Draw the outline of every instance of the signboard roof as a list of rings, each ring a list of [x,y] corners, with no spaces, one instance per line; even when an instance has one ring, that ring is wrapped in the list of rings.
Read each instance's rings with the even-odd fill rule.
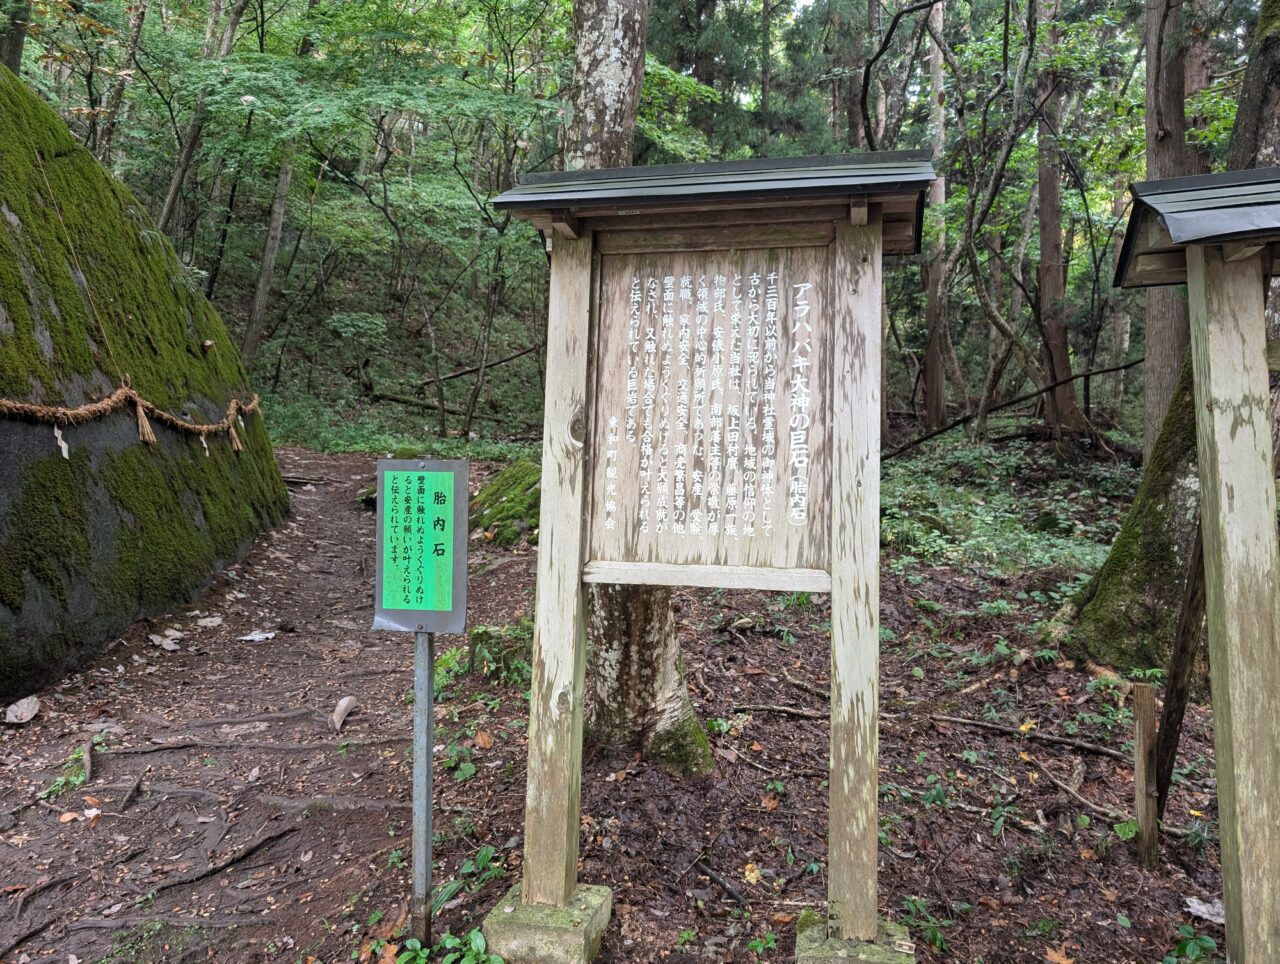
[[[531,209],[661,205],[683,200],[730,200],[734,201],[879,194],[907,191],[924,191],[935,177],[928,150],[762,159],[529,174],[522,176],[517,186],[494,199],[495,208],[516,210]]]
[[[918,248],[925,194],[935,175],[929,150],[778,158],[525,174],[516,186],[492,200],[495,207],[539,224],[548,213],[574,217],[613,216],[643,216],[666,210],[730,210],[796,202],[802,204],[856,200],[891,201],[893,210],[886,209],[886,224],[901,221],[885,253],[914,253]]]
[[[1280,167],[1258,169],[1139,182],[1130,185],[1134,201],[1113,283],[1121,287],[1141,287],[1183,283],[1185,279],[1185,245],[1251,241],[1266,243],[1280,241]]]

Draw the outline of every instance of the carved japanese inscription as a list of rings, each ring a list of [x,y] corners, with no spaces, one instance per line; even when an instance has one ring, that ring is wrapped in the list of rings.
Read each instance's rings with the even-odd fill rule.
[[[831,326],[827,298],[828,246],[765,249],[607,254],[601,258],[592,438],[589,555],[590,561],[826,570],[829,538]]]

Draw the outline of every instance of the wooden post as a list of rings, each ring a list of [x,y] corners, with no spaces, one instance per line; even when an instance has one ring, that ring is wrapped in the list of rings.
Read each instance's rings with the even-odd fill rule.
[[[552,256],[546,364],[546,386],[533,677],[531,689],[524,867],[522,899],[525,904],[566,905],[576,884],[579,831],[580,782],[586,637],[583,584],[586,472],[586,434],[593,253],[592,233],[584,230],[577,239],[556,236]]]
[[[1156,748],[1155,703],[1154,686],[1138,682],[1133,688],[1135,726],[1134,745],[1134,773],[1135,815],[1138,825],[1138,852],[1143,867],[1149,870],[1154,869],[1158,861],[1159,850],[1155,753]]]
[[[838,224],[832,250],[831,290],[833,321],[831,565],[830,778],[828,880],[829,937],[870,940],[877,937],[878,745],[880,355],[881,351],[881,217],[878,207],[871,208],[865,226]]]
[[[1277,538],[1272,441],[1268,416],[1269,390],[1266,354],[1264,268],[1262,252],[1237,261],[1226,261],[1220,247],[1188,246],[1186,259],[1194,374],[1206,592],[1228,959],[1237,964],[1270,964],[1280,959],[1280,818],[1280,542]]]

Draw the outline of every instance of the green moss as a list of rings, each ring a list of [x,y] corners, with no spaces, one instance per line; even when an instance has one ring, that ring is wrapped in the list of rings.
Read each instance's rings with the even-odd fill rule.
[[[80,448],[67,460],[56,454],[38,460],[29,465],[22,490],[3,517],[0,531],[6,534],[0,545],[0,604],[13,611],[21,610],[27,592],[25,575],[29,574],[49,589],[60,604],[67,605],[66,578],[68,567],[87,567],[90,562],[89,522],[86,496],[91,475],[89,453]]]
[[[492,540],[497,546],[509,547],[518,544],[522,538],[531,544],[536,544],[540,507],[540,468],[531,461],[520,460],[503,469],[472,499],[470,509],[470,528],[492,533]]]
[[[1186,569],[1185,549],[1179,545],[1178,534],[1190,531],[1190,521],[1179,517],[1195,502],[1177,489],[1195,476],[1196,436],[1191,364],[1188,356],[1184,361],[1161,434],[1155,444],[1131,508],[1102,568],[1076,599],[1080,614],[1067,642],[1068,650],[1119,670],[1165,666],[1176,630]]]
[[[646,755],[674,772],[695,776],[705,776],[714,770],[714,762],[708,732],[694,714],[689,714],[675,726],[656,735],[647,748]]]
[[[201,297],[167,241],[153,229],[141,205],[76,141],[55,113],[12,74],[0,67],[0,320],[0,396],[74,405],[100,396],[124,375],[147,398],[164,408],[179,410],[197,398],[225,406],[229,389],[243,388],[247,382],[235,348],[214,309]]]

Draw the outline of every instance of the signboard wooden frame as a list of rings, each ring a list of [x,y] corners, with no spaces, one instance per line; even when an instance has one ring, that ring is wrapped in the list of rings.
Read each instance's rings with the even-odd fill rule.
[[[817,222],[823,236],[824,294],[829,304],[826,352],[830,413],[824,464],[828,491],[844,496],[830,499],[823,513],[821,566],[755,566],[589,559],[590,527],[602,519],[588,503],[592,467],[588,441],[601,414],[590,390],[611,380],[593,352],[600,340],[601,260],[617,249],[609,235],[584,229],[576,239],[557,238],[553,245],[542,507],[538,567],[537,644],[532,698],[523,900],[564,907],[576,884],[585,634],[584,581],[627,582],[826,591],[832,594],[831,736],[829,919],[834,936],[872,940],[877,936],[877,729],[881,280],[880,210],[871,208],[861,224],[852,223],[846,206],[842,220]],[[719,242],[738,246],[705,250],[736,252],[768,244],[769,250],[790,250],[763,224],[742,226]],[[660,254],[680,250],[679,235],[653,247]]]

